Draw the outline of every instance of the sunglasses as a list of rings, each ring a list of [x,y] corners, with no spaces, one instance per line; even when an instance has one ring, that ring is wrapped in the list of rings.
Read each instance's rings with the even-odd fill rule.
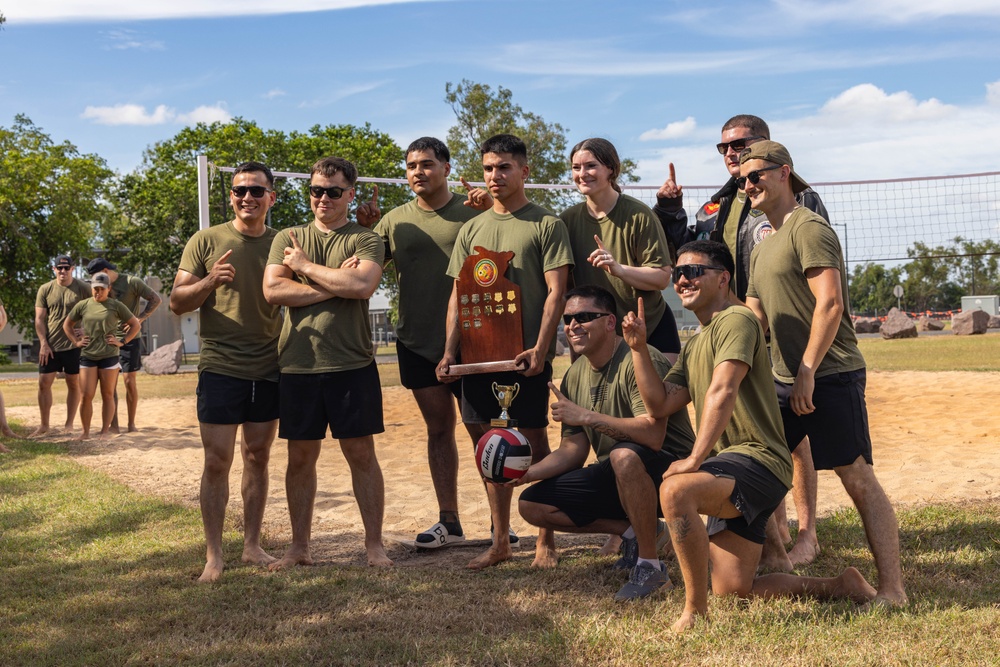
[[[73,268],[69,266],[58,266],[54,267],[55,271],[60,272],[65,271],[69,271]]]
[[[682,276],[689,281],[699,277],[703,276],[706,270],[712,270],[725,271],[726,268],[699,264],[688,264],[684,265],[675,266],[673,270],[673,280],[676,284]]]
[[[765,138],[761,136],[751,136],[745,138],[737,139],[727,143],[717,143],[717,151],[722,155],[726,155],[729,148],[738,154],[744,150],[747,146],[748,142]]]
[[[232,186],[231,189],[232,194],[238,198],[244,198],[248,192],[255,198],[263,198],[271,190],[264,186]]]
[[[346,191],[352,188],[344,188],[335,186],[326,188],[318,186],[314,186],[310,185],[309,189],[311,196],[320,199],[321,199],[325,193],[330,199],[340,199]]]
[[[748,180],[755,185],[759,183],[763,172],[779,169],[784,165],[774,165],[772,166],[749,172],[746,177],[741,176],[736,178],[736,184],[739,190],[744,190]]]
[[[564,325],[569,326],[574,320],[580,324],[585,324],[605,316],[610,315],[610,313],[594,312],[581,312],[573,314],[564,314],[563,317]]]

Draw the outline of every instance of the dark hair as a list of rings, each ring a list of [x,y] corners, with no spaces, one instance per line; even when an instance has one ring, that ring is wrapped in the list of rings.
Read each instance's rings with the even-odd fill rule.
[[[723,267],[733,276],[735,272],[735,264],[731,253],[725,244],[717,241],[705,240],[697,240],[684,244],[677,252],[678,257],[684,253],[696,253],[705,255],[714,265]]]
[[[415,151],[433,151],[435,158],[443,162],[450,162],[450,152],[446,144],[437,138],[431,137],[421,137],[410,144],[407,148],[405,154],[406,158],[411,153]]]
[[[349,187],[354,187],[358,177],[357,169],[353,163],[343,158],[337,157],[327,157],[319,160],[312,166],[310,176],[318,173],[328,178],[334,177],[337,173],[341,173],[346,181],[349,183]]]
[[[481,155],[486,155],[487,153],[506,154],[511,154],[520,165],[527,164],[527,149],[525,144],[519,137],[509,134],[499,134],[489,138],[483,142],[480,148]]]
[[[590,138],[582,141],[574,146],[570,153],[570,162],[577,152],[585,150],[591,152],[598,162],[611,170],[610,181],[612,188],[621,194],[622,190],[617,180],[621,172],[621,161],[614,145],[608,140],[601,138]]]
[[[234,169],[233,176],[243,173],[249,173],[256,172],[263,173],[265,177],[269,187],[273,188],[274,184],[274,178],[270,169],[262,163],[254,161],[248,161],[241,163]]]
[[[740,114],[729,119],[722,127],[722,132],[738,127],[746,127],[753,135],[762,137],[765,139],[770,139],[770,132],[767,123],[762,119],[756,116],[748,114]]]
[[[596,307],[616,315],[616,305],[614,297],[609,291],[602,287],[595,285],[582,285],[568,290],[565,294],[566,301],[574,297],[592,300]]]

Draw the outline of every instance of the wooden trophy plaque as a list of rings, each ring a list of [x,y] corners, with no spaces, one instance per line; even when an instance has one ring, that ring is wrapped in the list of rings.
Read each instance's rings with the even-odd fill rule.
[[[479,246],[474,246],[475,253],[466,258],[457,283],[459,315],[461,364],[450,366],[449,375],[464,375],[519,370],[513,359],[524,350],[523,341],[520,287],[504,277],[510,260],[515,256],[512,251],[495,252]]]

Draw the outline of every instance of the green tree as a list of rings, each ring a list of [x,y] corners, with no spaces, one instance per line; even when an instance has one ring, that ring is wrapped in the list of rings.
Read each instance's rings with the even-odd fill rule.
[[[120,179],[116,200],[119,214],[102,230],[108,256],[128,270],[159,276],[169,290],[185,244],[198,228],[196,157],[205,154],[214,165],[233,166],[247,160],[261,161],[276,171],[307,173],[317,159],[330,155],[345,157],[356,164],[362,177],[402,177],[402,150],[387,135],[376,131],[367,124],[363,127],[345,125],[315,126],[305,133],[261,129],[253,121],[237,118],[227,123],[200,124],[181,130],[175,137],[155,144],[146,150],[140,168]],[[306,179],[277,179],[275,185],[277,200],[270,213],[270,224],[278,229],[307,222],[311,219]],[[216,172],[211,179],[210,224],[219,224],[232,218],[228,194],[230,173]],[[406,200],[408,190],[398,187],[379,189],[380,206],[385,210]],[[371,196],[371,189],[359,186],[358,199]]]
[[[864,314],[873,315],[880,311],[884,311],[896,305],[896,298],[893,294],[893,287],[902,281],[902,269],[898,267],[888,268],[880,264],[870,263],[856,265],[849,281],[850,303],[852,310],[855,314]]]
[[[80,153],[70,142],[56,143],[26,116],[17,115],[11,128],[0,127],[0,294],[12,322],[26,335],[33,333],[34,300],[38,287],[54,278],[51,267],[53,256],[64,253],[79,258],[89,249],[97,222],[107,217],[107,191],[113,174],[100,156]]]
[[[557,123],[548,123],[539,115],[524,110],[514,102],[512,92],[499,85],[495,93],[490,86],[464,79],[458,84],[446,83],[445,101],[450,105],[456,116],[456,124],[448,130],[447,140],[452,156],[453,172],[470,180],[482,180],[480,145],[491,136],[502,133],[514,134],[523,139],[527,147],[530,168],[529,182],[540,184],[570,184],[569,155],[565,128]],[[527,196],[533,201],[557,212],[580,199],[574,190],[547,190],[527,189]],[[621,182],[639,182],[634,174],[636,164],[629,159],[623,159]]]
[[[903,283],[904,291],[904,302],[911,310],[920,311],[930,310],[938,311],[956,308],[960,303],[961,289],[951,278],[953,264],[947,256],[954,254],[954,249],[942,246],[932,248],[921,242],[915,242],[912,248],[908,249],[906,254],[913,259],[902,267],[907,277]]]

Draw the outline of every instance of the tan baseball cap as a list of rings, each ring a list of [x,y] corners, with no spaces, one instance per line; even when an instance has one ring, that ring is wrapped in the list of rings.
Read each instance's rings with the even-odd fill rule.
[[[798,176],[794,170],[792,160],[788,151],[782,144],[769,140],[764,140],[750,145],[740,154],[740,165],[750,160],[760,159],[780,165],[786,165],[790,167],[790,180],[793,193],[798,193],[808,188],[808,183]]]

